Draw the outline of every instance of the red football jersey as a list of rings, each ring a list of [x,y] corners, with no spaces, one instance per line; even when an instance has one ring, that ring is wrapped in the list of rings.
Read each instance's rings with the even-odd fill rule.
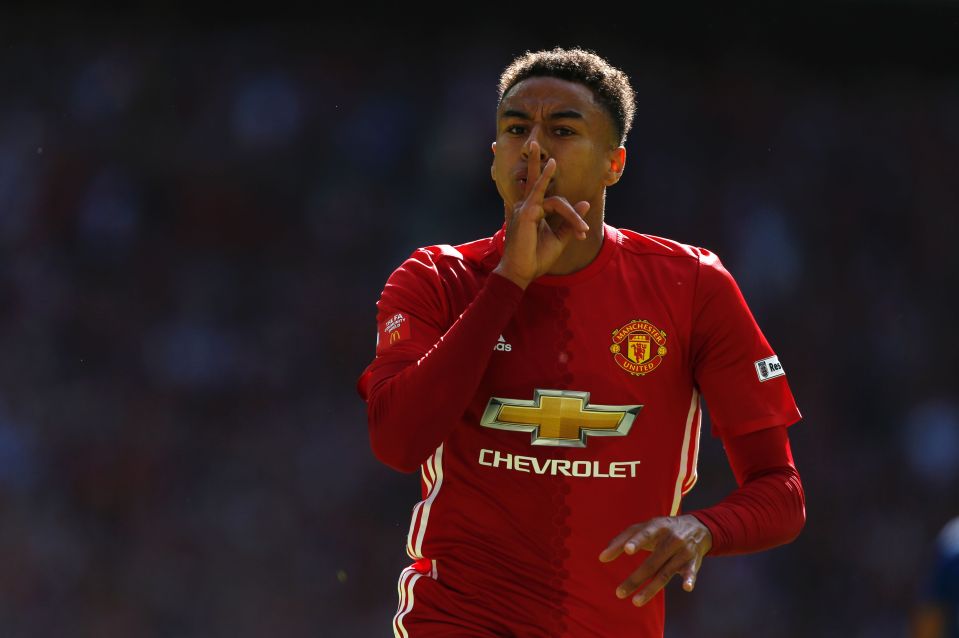
[[[701,418],[700,397],[707,399],[716,435],[734,436],[797,421],[800,417],[780,363],[755,322],[733,278],[710,251],[606,225],[602,250],[586,268],[569,275],[539,277],[524,291],[491,272],[499,262],[505,233],[457,247],[437,246],[419,249],[391,277],[378,304],[378,355],[358,382],[364,399],[385,387],[409,405],[399,441],[414,441],[424,431],[445,433],[421,458],[422,500],[414,507],[406,550],[416,562],[399,577],[400,605],[393,624],[396,636],[446,635],[429,633],[430,621],[461,628],[464,635],[647,637],[663,635],[664,601],[662,593],[640,608],[615,596],[615,588],[646,556],[645,552],[605,564],[596,558],[614,536],[632,524],[681,511],[682,498],[695,484]],[[493,278],[501,289],[510,286],[517,301],[481,343],[463,347],[447,381],[427,389],[404,385],[399,373],[442,345],[471,304],[506,304],[483,292]],[[455,365],[475,372],[476,384],[467,389],[467,406],[437,430],[432,408],[456,393]]]

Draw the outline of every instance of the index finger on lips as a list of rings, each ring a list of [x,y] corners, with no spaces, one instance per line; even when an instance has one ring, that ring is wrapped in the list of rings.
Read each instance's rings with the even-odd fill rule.
[[[527,186],[530,190],[528,194],[527,201],[531,199],[542,201],[545,195],[546,190],[556,169],[556,161],[551,158],[546,163],[542,172],[538,176],[534,184],[530,187],[531,182],[530,173],[528,173]]]

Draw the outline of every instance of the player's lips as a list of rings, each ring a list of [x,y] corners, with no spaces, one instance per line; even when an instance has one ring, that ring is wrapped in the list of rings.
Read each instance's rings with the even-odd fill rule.
[[[512,176],[515,182],[521,187],[525,188],[528,180],[528,172],[526,166],[513,172]],[[551,196],[555,191],[556,182],[554,173],[546,190],[546,195]]]
[[[514,180],[525,185],[527,181],[528,175],[526,168],[523,169],[515,172],[514,171],[513,176]],[[555,175],[554,173],[553,179],[555,179]]]

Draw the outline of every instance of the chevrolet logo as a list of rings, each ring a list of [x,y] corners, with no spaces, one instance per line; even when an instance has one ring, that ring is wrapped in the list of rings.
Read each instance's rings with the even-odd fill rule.
[[[481,426],[505,430],[531,432],[531,445],[574,447],[586,447],[586,436],[625,436],[643,405],[610,406],[606,405],[589,405],[589,392],[534,389],[533,401],[491,397],[480,421]]]

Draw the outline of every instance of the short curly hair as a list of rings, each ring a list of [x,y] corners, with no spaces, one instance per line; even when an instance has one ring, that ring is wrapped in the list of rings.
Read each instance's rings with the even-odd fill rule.
[[[513,60],[500,76],[498,87],[499,96],[497,107],[511,88],[520,82],[531,77],[554,77],[582,84],[590,88],[596,98],[607,110],[612,118],[619,140],[620,145],[624,144],[635,114],[635,93],[626,74],[592,51],[579,48],[565,49],[557,47],[551,50],[529,51]]]

